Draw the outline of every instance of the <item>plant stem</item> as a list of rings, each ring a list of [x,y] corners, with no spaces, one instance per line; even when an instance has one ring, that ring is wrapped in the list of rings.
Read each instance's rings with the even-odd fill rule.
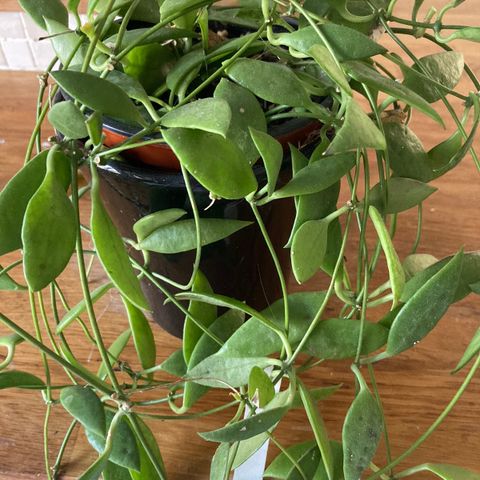
[[[75,428],[78,423],[77,420],[73,420],[68,428],[59,450],[56,461],[52,469],[53,476],[55,480],[57,479],[58,475],[66,448],[73,432]]]

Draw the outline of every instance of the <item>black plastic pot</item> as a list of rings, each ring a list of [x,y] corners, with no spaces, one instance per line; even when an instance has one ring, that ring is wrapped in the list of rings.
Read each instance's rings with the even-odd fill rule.
[[[207,277],[215,293],[229,296],[246,302],[255,308],[262,309],[280,297],[279,282],[274,270],[274,266],[258,227],[255,223],[226,239],[203,247],[200,268]],[[156,211],[171,208],[181,208],[188,212],[187,218],[193,216],[181,173],[164,172],[148,166],[113,161],[99,168],[102,198],[114,222],[124,237],[135,238],[132,228],[137,220]],[[153,318],[163,329],[178,337],[182,336],[185,315],[171,303],[165,303],[166,298],[149,280],[143,279],[142,286],[152,309]],[[247,201],[218,201],[205,212],[206,207],[211,203],[209,192],[195,181],[191,186],[202,217],[248,220],[253,221],[253,215]],[[287,240],[293,218],[293,204],[288,201],[279,201],[261,208],[261,214],[280,255]],[[151,253],[150,270],[182,283],[189,282],[195,255],[194,251],[169,255]],[[259,182],[264,182],[266,174],[262,166],[256,166],[255,172]],[[284,176],[290,169],[289,157],[284,159]],[[131,253],[140,260],[142,256],[136,251]],[[164,284],[173,293],[177,293],[176,289]]]

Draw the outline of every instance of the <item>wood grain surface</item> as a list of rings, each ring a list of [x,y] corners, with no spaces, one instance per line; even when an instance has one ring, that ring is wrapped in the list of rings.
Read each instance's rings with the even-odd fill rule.
[[[413,350],[377,365],[377,378],[384,405],[394,456],[401,454],[435,419],[449,401],[464,377],[464,372],[454,376],[450,373],[480,323],[480,299],[471,296],[452,307],[434,332]],[[479,228],[480,178],[471,158],[467,157],[459,167],[434,183],[440,190],[425,202],[425,228],[419,251],[442,257],[457,251],[462,246],[467,250],[480,250]],[[44,478],[42,442],[42,429],[45,407],[40,394],[21,391],[0,391],[0,480],[11,480]],[[478,375],[451,415],[435,434],[401,466],[409,466],[428,461],[458,464],[480,470],[480,379]],[[29,133],[32,127],[38,80],[32,73],[0,73],[0,188],[21,165]],[[163,453],[171,480],[204,480],[209,478],[209,460],[216,446],[203,440],[194,432],[214,429],[227,421],[232,411],[193,421],[180,420],[151,423]],[[320,405],[331,438],[340,439],[342,422],[354,394],[353,378],[347,362],[327,362],[307,374],[304,379],[309,385],[316,386],[344,383],[338,393]],[[119,298],[111,294],[98,307],[101,329],[108,345],[128,326]],[[75,478],[96,457],[79,429],[65,455],[65,478]],[[277,432],[278,440],[285,446],[311,437],[305,415],[300,411],[293,411],[282,423]],[[27,298],[23,293],[0,294],[0,311],[32,332]],[[446,138],[453,124],[445,114],[447,130],[443,130],[417,112],[414,117],[414,127],[426,146],[431,146]],[[416,229],[416,218],[413,212],[400,216],[395,243],[402,258],[407,255],[413,243]],[[70,419],[59,406],[53,406],[54,416],[50,426],[50,457],[53,461]],[[12,367],[43,375],[38,353],[28,346],[21,345]],[[99,354],[81,339],[80,331],[74,330],[73,343],[75,354],[95,372],[99,365]],[[480,25],[480,4],[475,0],[467,0],[451,22]],[[74,304],[79,298],[79,284],[77,271],[72,264],[61,278],[69,303]],[[179,341],[155,328],[159,363],[181,345]],[[473,71],[480,73],[479,44],[462,44]],[[199,411],[214,407],[227,398],[222,392],[209,394],[194,410]],[[326,279],[320,275],[302,288],[312,290],[325,287]],[[427,43],[421,41],[415,46],[418,57],[436,51]],[[93,286],[99,284],[104,277],[96,264],[91,277]],[[134,350],[130,345],[126,352],[126,359],[136,365]],[[377,464],[383,465],[385,449],[382,444],[376,460]],[[63,379],[62,372],[53,365],[53,371],[58,384]],[[291,277],[289,283],[292,292],[300,289]],[[3,266],[13,260],[14,255],[0,259]],[[466,92],[472,87],[464,80],[460,89]],[[410,5],[410,1],[399,2],[399,11]],[[1,2],[0,10],[10,7],[11,2]],[[167,408],[157,408],[157,413],[168,413]],[[277,453],[276,448],[270,448],[270,457]],[[432,478],[427,475],[418,475],[414,478]],[[390,41],[384,40],[385,45],[394,48]],[[1,326],[0,335],[8,332]],[[436,103],[440,113],[445,111]],[[382,266],[380,276],[386,274]]]

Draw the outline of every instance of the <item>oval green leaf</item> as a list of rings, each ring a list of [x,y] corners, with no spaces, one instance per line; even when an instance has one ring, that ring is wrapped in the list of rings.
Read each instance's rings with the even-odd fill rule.
[[[84,116],[78,107],[72,101],[66,101],[64,102],[59,102],[52,107],[48,115],[49,121],[55,129],[70,139],[81,139],[88,136],[88,132],[85,124],[85,120]]]
[[[13,388],[29,389],[33,388],[35,389],[45,386],[44,382],[39,378],[29,373],[16,370],[10,370],[1,372],[0,373],[0,390],[4,389]]]
[[[108,356],[110,365],[114,365],[118,360],[121,354],[126,347],[131,337],[131,332],[130,328],[121,333],[108,349]],[[97,376],[103,380],[107,378],[108,374],[105,362],[102,362],[97,372]]]
[[[68,11],[60,0],[19,0],[20,5],[29,15],[36,24],[46,31],[45,18],[52,19],[62,24],[66,27],[68,26]]]

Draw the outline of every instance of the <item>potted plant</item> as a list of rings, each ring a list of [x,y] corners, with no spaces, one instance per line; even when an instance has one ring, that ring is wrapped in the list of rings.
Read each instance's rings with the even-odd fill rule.
[[[173,413],[159,417],[165,421],[186,414],[211,387],[230,391],[231,400],[201,416],[231,409],[233,418],[224,426],[199,435],[219,445],[211,462],[211,478],[224,480],[270,440],[281,450],[264,473],[267,478],[323,479],[402,478],[426,472],[447,480],[480,478],[480,474],[452,465],[425,463],[402,471],[397,467],[440,426],[480,367],[480,345],[477,333],[454,370],[471,369],[451,402],[425,433],[397,459],[390,456],[388,430],[375,380],[375,366],[413,347],[433,330],[451,304],[480,289],[480,255],[461,250],[442,260],[416,253],[421,233],[421,204],[437,190],[428,183],[456,167],[472,150],[480,116],[479,81],[453,46],[456,39],[480,40],[478,28],[448,24],[446,18],[463,1],[453,0],[419,20],[422,1],[415,2],[410,19],[395,16],[396,1],[245,1],[234,7],[220,7],[211,0],[89,1],[88,22],[81,24],[77,1],[68,1],[68,9],[57,0],[19,2],[47,33],[57,54],[43,78],[36,125],[28,145],[25,164],[0,193],[0,255],[18,251],[18,260],[0,271],[0,288],[25,290],[32,306],[33,335],[1,313],[0,322],[12,332],[0,340],[8,355],[0,366],[0,388],[40,389],[47,403],[46,439],[52,404],[60,403],[73,418],[56,461],[52,466],[46,442],[46,477],[58,478],[62,455],[77,424],[99,455],[80,479],[167,479],[162,457],[151,429],[149,409],[166,402]],[[338,390],[320,379],[315,387],[305,385],[301,375],[323,361],[350,360],[356,395],[344,419],[341,438],[331,440],[316,403]],[[107,349],[97,319],[95,304],[109,289],[117,290],[123,302],[130,327]],[[428,116],[443,127],[435,102],[444,102],[457,130],[428,152],[409,126],[412,115]],[[157,366],[155,342],[148,316],[152,309],[176,320],[165,327],[179,334],[178,318],[184,319],[182,347]],[[286,447],[275,441],[275,428],[291,408],[304,408],[311,430],[311,441]],[[419,227],[412,254],[400,261],[393,242],[397,215],[418,207]],[[102,368],[96,374],[77,359],[69,341],[69,327],[78,321],[102,358]],[[45,370],[45,379],[8,367],[25,341],[39,349]],[[68,309],[58,278],[71,260],[78,265],[83,301]],[[286,277],[290,269],[300,285],[321,271],[329,283],[325,291],[288,292]],[[404,35],[425,39],[440,48],[437,53],[419,59],[401,40]],[[266,251],[273,274],[263,276],[269,306],[254,298],[261,284],[250,272],[265,261]],[[92,290],[87,265],[93,256],[102,264],[108,282]],[[140,366],[136,367],[122,361],[122,352],[132,335]],[[47,117],[58,133],[42,151],[41,128]],[[404,55],[392,53],[375,40],[382,32],[397,43]],[[62,367],[72,384],[59,384],[49,373],[53,361]],[[80,197],[90,196],[90,220],[82,222]],[[379,466],[372,463],[382,436],[388,449]],[[455,91],[462,75],[467,75],[473,86],[469,92]],[[460,116],[448,100],[453,96],[461,99],[465,110]],[[357,225],[358,248],[352,253],[346,247]],[[389,278],[379,278],[376,267],[385,261]],[[68,10],[77,20],[76,31],[67,28]],[[16,281],[11,275],[16,267],[22,267],[24,281]],[[388,307],[378,322],[371,321],[379,307]],[[277,242],[290,256],[282,263]],[[85,248],[86,237],[93,239],[93,249]],[[57,84],[46,93],[50,78]],[[49,294],[51,311],[44,306]],[[43,339],[40,322],[49,338]]]

